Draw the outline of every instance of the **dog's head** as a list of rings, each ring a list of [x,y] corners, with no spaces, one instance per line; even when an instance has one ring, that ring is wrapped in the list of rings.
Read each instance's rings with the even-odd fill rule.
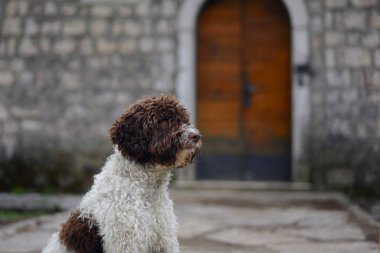
[[[111,140],[117,147],[122,154],[129,159],[143,165],[149,164],[167,167],[182,167],[191,163],[201,147],[201,143],[199,131],[191,126],[189,115],[185,107],[178,102],[173,96],[162,96],[158,98],[154,97],[141,100],[130,106],[113,125],[110,131]]]

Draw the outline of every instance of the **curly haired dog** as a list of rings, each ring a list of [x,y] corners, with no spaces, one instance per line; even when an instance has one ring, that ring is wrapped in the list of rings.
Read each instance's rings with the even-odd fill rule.
[[[71,252],[80,253],[98,253],[102,252],[113,253],[179,253],[179,248],[177,238],[177,224],[173,209],[173,205],[168,193],[168,185],[171,174],[171,168],[181,168],[191,163],[201,147],[200,133],[190,125],[189,115],[186,109],[173,97],[163,95],[158,98],[154,97],[141,100],[134,104],[115,122],[110,130],[111,139],[115,147],[115,152],[109,158],[99,174],[95,176],[94,183],[90,191],[86,193],[77,209],[61,227],[58,233],[53,234],[43,253],[67,253]]]

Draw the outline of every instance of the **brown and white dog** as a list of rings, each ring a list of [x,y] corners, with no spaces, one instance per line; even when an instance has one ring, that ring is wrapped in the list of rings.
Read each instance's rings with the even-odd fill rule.
[[[169,197],[168,188],[172,168],[181,168],[191,163],[201,147],[200,132],[191,126],[188,111],[172,96],[160,96],[141,100],[130,106],[128,110],[115,122],[110,130],[111,139],[115,147],[115,153],[109,157],[101,172],[95,176],[94,183],[90,191],[86,193],[78,207],[64,224],[57,233],[53,234],[43,253],[85,253],[89,252],[94,253],[102,252],[111,253],[178,253],[179,249],[177,237],[177,224],[172,202]]]

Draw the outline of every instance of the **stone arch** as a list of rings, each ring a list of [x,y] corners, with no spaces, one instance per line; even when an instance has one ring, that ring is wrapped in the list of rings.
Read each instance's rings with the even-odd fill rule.
[[[304,0],[282,0],[288,10],[291,22],[292,54],[292,88],[291,92],[292,96],[292,173],[294,181],[307,181],[307,176],[309,172],[308,166],[302,162],[304,154],[303,151],[304,139],[308,125],[309,117],[309,88],[308,83],[301,85],[298,83],[299,77],[297,71],[297,66],[308,64],[310,51],[309,44],[309,33],[307,28],[308,22],[308,15]],[[196,37],[196,30],[197,18],[202,6],[208,0],[185,0],[180,7],[177,23],[178,49],[177,53],[178,65],[178,70],[176,84],[176,94],[179,100],[183,102],[188,108],[192,116],[193,122],[196,118]],[[190,173],[180,172],[179,179],[194,180],[194,169]]]

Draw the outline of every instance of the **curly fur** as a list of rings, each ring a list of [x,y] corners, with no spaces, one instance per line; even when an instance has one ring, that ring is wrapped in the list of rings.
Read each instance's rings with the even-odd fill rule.
[[[83,198],[78,208],[61,228],[60,232],[53,235],[43,253],[67,253],[71,252],[82,253],[91,252],[122,253],[175,253],[179,252],[177,237],[177,222],[173,210],[173,204],[169,197],[168,186],[171,175],[170,168],[180,168],[192,162],[201,146],[199,131],[189,125],[189,116],[185,108],[172,97],[162,96],[158,98],[147,98],[139,101],[133,105],[115,122],[110,130],[111,140],[115,146],[115,152],[109,158],[99,174],[95,176],[94,184],[90,190]]]

